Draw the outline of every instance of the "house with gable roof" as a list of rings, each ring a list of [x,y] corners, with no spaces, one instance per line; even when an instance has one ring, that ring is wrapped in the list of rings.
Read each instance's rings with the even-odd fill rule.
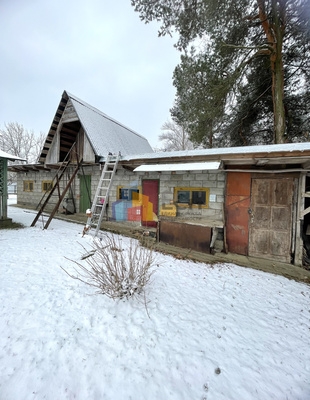
[[[32,206],[39,204],[43,194],[49,190],[53,183],[53,178],[62,165],[70,163],[65,173],[67,178],[77,171],[76,177],[70,186],[68,196],[65,200],[70,200],[70,209],[76,212],[84,212],[89,207],[92,200],[91,195],[96,186],[96,171],[99,175],[103,163],[98,160],[110,153],[126,155],[136,153],[152,153],[153,151],[146,138],[142,136],[83,101],[64,90],[37,164],[33,164],[16,167],[14,170],[24,179],[19,179],[17,189],[19,203]],[[67,183],[62,181],[61,192]]]
[[[63,161],[74,143],[77,143],[78,152],[84,163],[95,163],[100,157],[105,156],[109,153],[120,153],[124,155],[139,153],[151,153],[153,151],[146,138],[133,131],[105,114],[64,90],[57,110],[46,139],[38,163],[47,165],[56,164]]]
[[[54,176],[62,164],[68,165],[64,181],[67,193],[57,212],[84,213],[91,206],[108,153],[121,154],[107,201],[107,220],[142,226],[146,229],[157,227],[159,241],[204,252],[222,251],[300,265],[304,264],[305,253],[310,252],[310,192],[310,143],[304,143],[166,152],[155,153],[145,138],[126,127],[66,91],[63,94],[37,164],[12,167],[18,174],[17,187],[17,200],[20,205],[38,207],[43,196],[50,191],[55,183]]]

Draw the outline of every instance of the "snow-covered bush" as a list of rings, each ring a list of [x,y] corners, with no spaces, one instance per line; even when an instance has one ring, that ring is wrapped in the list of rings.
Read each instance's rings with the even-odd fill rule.
[[[124,245],[122,238],[111,234],[106,234],[100,240],[96,239],[93,243],[93,249],[82,256],[82,262],[74,261],[76,275],[69,273],[66,269],[62,268],[70,277],[77,279],[90,286],[97,288],[97,292],[114,299],[121,298],[128,298],[141,293],[149,281],[154,271],[155,261],[155,254],[153,250],[143,246],[136,240],[130,240],[127,245]]]

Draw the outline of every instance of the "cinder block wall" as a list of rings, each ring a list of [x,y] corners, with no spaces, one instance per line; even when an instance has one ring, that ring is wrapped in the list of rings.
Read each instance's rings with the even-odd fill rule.
[[[44,171],[39,172],[33,172],[17,173],[17,203],[24,206],[34,208],[38,205],[44,193],[42,190],[42,181],[51,181],[55,175],[55,171]],[[29,181],[33,182],[33,191],[24,191],[24,181]]]
[[[209,204],[209,208],[185,208],[177,207],[177,216],[181,219],[206,219],[222,220],[223,216],[224,188],[225,190],[225,176],[223,172],[215,171],[198,171],[186,172],[178,171],[173,174],[170,172],[164,172],[160,174],[157,174],[158,178],[153,177],[151,173],[149,176],[150,179],[160,179],[160,205],[168,204],[175,199],[173,199],[175,187],[186,187],[209,188],[210,192]],[[215,201],[210,201],[211,199]]]
[[[201,171],[185,172],[179,171],[174,173],[168,172],[163,172],[135,173],[125,170],[118,170],[113,183],[113,188],[110,194],[110,203],[117,200],[117,195],[116,191],[118,186],[133,187],[142,187],[142,179],[155,179],[159,180],[159,207],[173,202],[174,198],[174,187],[194,187],[209,188],[210,192],[210,198],[215,201],[209,201],[209,208],[184,208],[178,207],[176,216],[180,219],[214,220],[219,221],[223,221],[223,208],[225,184],[225,174],[221,171]]]
[[[36,208],[40,202],[45,192],[42,189],[42,181],[52,181],[54,178],[57,170],[52,170],[50,171],[43,171],[37,172],[31,171],[17,174],[17,203],[20,205],[31,208]],[[71,187],[75,198],[77,207],[79,206],[78,202],[79,194],[79,179],[75,178]],[[56,195],[58,194],[55,190],[55,196],[52,197],[46,209],[47,211],[51,211],[54,207],[53,204],[55,204],[58,199]],[[33,184],[33,191],[24,191],[24,181],[31,181]],[[62,193],[66,181],[62,181],[60,184],[60,193]],[[60,209],[61,211],[62,204],[60,204]],[[69,192],[67,192],[66,197]],[[71,174],[73,170],[72,168]]]
[[[190,219],[203,222],[209,220],[222,221],[223,217],[223,209],[225,182],[225,174],[221,171],[196,171],[188,172],[178,171],[174,173],[170,172],[162,172],[136,173],[123,169],[119,169],[115,176],[109,198],[110,205],[118,199],[117,188],[121,186],[128,188],[133,188],[142,187],[142,179],[154,179],[159,180],[159,208],[164,205],[169,204],[174,201],[174,187],[194,187],[209,188],[210,192],[209,207],[205,208],[178,207],[177,212],[177,218],[186,220]],[[47,180],[52,180],[56,171],[47,171],[18,173],[17,186],[18,197],[17,200],[19,204],[33,207],[37,206],[43,196],[42,185],[42,181]],[[99,166],[90,166],[82,168],[85,175],[91,175],[91,199],[93,200],[100,177],[101,173]],[[76,202],[77,212],[80,212],[79,207],[80,181],[77,176],[72,187]],[[23,180],[33,181],[33,192],[25,192],[23,189]],[[110,217],[113,209],[109,207]],[[79,172],[80,176],[83,173]]]

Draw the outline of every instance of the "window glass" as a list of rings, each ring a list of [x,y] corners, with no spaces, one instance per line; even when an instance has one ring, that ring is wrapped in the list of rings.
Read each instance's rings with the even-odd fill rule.
[[[42,191],[46,192],[51,190],[52,188],[52,181],[43,181],[42,184]]]
[[[180,203],[185,203],[189,204],[190,202],[190,191],[178,191],[177,194],[177,202]]]
[[[206,203],[206,192],[204,191],[192,191],[192,204],[198,204],[205,205]]]
[[[210,190],[209,188],[191,187],[174,187],[174,202],[178,204],[180,207],[184,207],[209,208],[209,202]]]
[[[23,190],[26,191],[33,191],[33,181],[23,181]]]

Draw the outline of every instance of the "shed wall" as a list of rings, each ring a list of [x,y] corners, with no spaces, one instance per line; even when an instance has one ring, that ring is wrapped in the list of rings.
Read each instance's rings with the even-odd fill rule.
[[[225,174],[220,171],[196,171],[192,173],[188,172],[182,173],[183,172],[173,173],[169,172],[155,173],[135,173],[131,171],[123,169],[119,169],[114,178],[112,188],[110,192],[108,213],[110,218],[112,217],[112,204],[118,200],[118,192],[120,187],[131,188],[142,188],[142,179],[158,179],[160,183],[159,186],[159,208],[174,201],[174,188],[182,186],[204,188],[209,188],[210,192],[210,198],[214,201],[209,201],[209,208],[182,207],[177,209],[177,219],[186,221],[189,220],[207,224],[211,221],[223,221],[223,209],[225,178]],[[17,203],[34,207],[38,204],[41,199],[43,194],[42,187],[42,181],[47,180],[52,180],[56,171],[43,171],[37,172],[18,173],[17,187],[18,195]],[[91,197],[93,200],[101,173],[101,168],[97,165],[92,166],[83,166],[83,173],[92,176],[91,183]],[[77,177],[74,182],[73,189],[77,207],[77,212],[79,212],[78,206],[79,194],[79,180]],[[24,191],[24,181],[33,181],[33,191]]]

